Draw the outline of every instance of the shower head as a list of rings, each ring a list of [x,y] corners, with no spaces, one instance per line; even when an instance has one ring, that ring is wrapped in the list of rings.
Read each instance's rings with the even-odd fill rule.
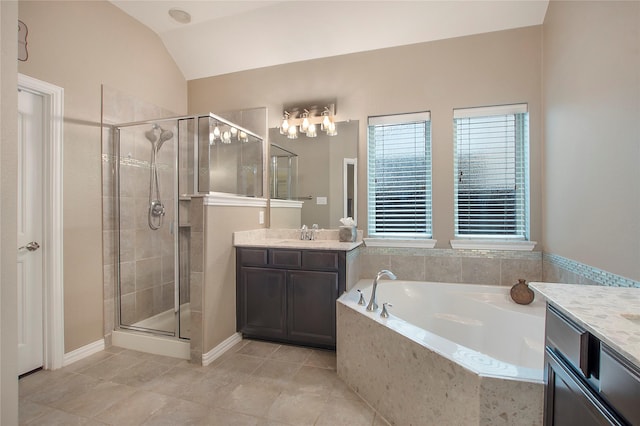
[[[157,139],[157,136],[154,130],[152,129],[145,132],[145,136],[151,143],[155,143]]]
[[[158,135],[157,137],[156,130],[159,128],[157,124],[153,124],[151,129],[145,132],[145,136],[152,144],[156,142],[158,139]]]
[[[160,129],[161,131],[159,139],[157,143],[157,148],[155,149],[159,150],[163,143],[168,140],[172,138],[173,138],[173,132],[169,130],[165,130],[161,128]]]

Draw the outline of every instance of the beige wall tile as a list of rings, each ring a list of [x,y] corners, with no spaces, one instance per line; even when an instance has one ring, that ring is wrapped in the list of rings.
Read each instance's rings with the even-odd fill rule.
[[[475,258],[467,257],[462,257],[461,262],[462,271],[461,273],[462,283],[477,284],[500,285],[500,259]]]

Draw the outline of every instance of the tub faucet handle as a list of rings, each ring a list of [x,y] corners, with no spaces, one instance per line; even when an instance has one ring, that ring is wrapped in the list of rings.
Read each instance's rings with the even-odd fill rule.
[[[358,305],[366,305],[366,302],[363,294],[361,290],[359,289],[357,289],[357,291],[359,294],[359,298]]]
[[[380,317],[384,318],[388,318],[389,317],[389,313],[388,312],[387,307],[392,307],[393,305],[389,303],[385,302],[383,305],[382,311],[380,315]]]

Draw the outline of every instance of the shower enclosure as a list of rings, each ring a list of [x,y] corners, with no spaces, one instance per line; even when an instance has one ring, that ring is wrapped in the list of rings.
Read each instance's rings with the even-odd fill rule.
[[[298,157],[298,155],[272,142],[270,154],[270,182],[271,198],[289,200],[295,200],[297,196]]]
[[[188,214],[191,195],[218,192],[255,197],[262,197],[263,167],[263,141],[259,136],[213,114],[114,125],[114,150],[117,159],[115,173],[115,200],[117,260],[116,300],[116,320],[118,328],[184,339],[190,339],[190,273],[191,232]]]

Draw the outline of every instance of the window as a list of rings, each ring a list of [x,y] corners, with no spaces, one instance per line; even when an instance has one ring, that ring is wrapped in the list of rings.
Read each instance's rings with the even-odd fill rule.
[[[400,238],[430,238],[432,234],[431,183],[431,133],[429,112],[416,113],[387,116],[370,117],[368,123],[368,234],[373,237]]]
[[[528,119],[527,104],[480,108],[454,109],[455,234],[457,238],[498,238],[528,240]]]

